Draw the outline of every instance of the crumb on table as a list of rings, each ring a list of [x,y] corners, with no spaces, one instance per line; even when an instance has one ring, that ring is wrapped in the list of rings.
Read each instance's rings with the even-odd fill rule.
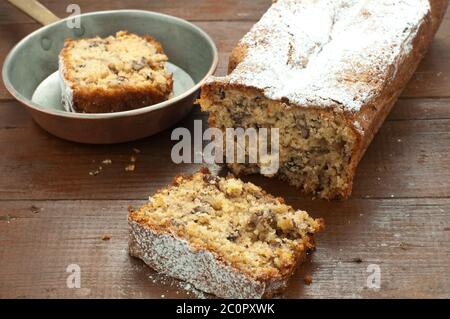
[[[307,275],[302,279],[304,279],[304,283],[309,286],[313,281],[312,277],[311,275]]]

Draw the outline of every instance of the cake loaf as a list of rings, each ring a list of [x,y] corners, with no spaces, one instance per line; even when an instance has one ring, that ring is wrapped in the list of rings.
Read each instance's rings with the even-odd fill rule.
[[[277,0],[232,52],[229,63],[229,75],[222,77],[213,77],[203,86],[200,101],[202,110],[209,112],[209,125],[218,128],[254,127],[279,128],[280,136],[280,168],[275,175],[306,192],[327,199],[346,198],[351,194],[353,180],[357,166],[366,149],[425,54],[447,8],[448,0]],[[233,173],[259,173],[261,164],[230,164]]]
[[[160,43],[150,36],[143,37],[124,31],[119,31],[116,35],[105,38],[67,39],[59,57],[59,68],[62,90],[62,101],[67,111],[86,113],[105,113],[125,111],[152,105],[168,99],[172,91],[173,82],[172,74],[165,72],[165,64],[168,60]]]
[[[150,202],[139,209],[129,213],[128,219],[130,227],[129,251],[131,255],[139,258],[158,272],[186,281],[202,291],[224,298],[254,298],[269,297],[285,288],[291,275],[308,250],[314,247],[313,236],[323,225],[322,220],[310,218],[306,212],[297,210],[285,204],[282,199],[270,196],[258,187],[250,183],[245,183],[235,178],[220,178],[212,175],[205,169],[188,177],[176,177],[173,185],[158,192],[150,198]]]

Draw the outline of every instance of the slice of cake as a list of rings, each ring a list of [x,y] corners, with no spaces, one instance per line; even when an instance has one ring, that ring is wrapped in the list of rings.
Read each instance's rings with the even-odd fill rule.
[[[210,79],[202,90],[200,103],[203,110],[209,112],[209,125],[223,129],[240,127],[245,128],[278,128],[280,135],[280,168],[276,175],[306,192],[327,199],[346,198],[351,194],[353,180],[359,161],[424,55],[441,21],[448,4],[448,0],[318,0],[314,1],[292,0],[278,0],[242,40],[233,51],[230,58],[228,76]],[[235,174],[260,172],[260,164],[229,164]]]
[[[254,298],[269,297],[285,288],[288,280],[297,265],[309,250],[314,247],[313,236],[322,226],[322,220],[310,218],[306,212],[296,210],[285,204],[281,198],[276,198],[264,192],[261,188],[234,178],[220,178],[212,175],[204,169],[190,177],[176,177],[173,185],[158,192],[150,198],[150,202],[139,209],[129,213],[128,219],[130,227],[129,251],[131,255],[139,258],[157,271],[188,282],[200,290],[224,298]]]
[[[124,111],[143,107],[158,103],[168,99],[172,92],[173,83],[171,74],[165,72],[165,64],[168,60],[160,43],[149,36],[141,37],[125,31],[120,31],[116,35],[105,38],[67,39],[59,57],[59,69],[61,77],[62,93],[62,101],[67,111],[87,113],[104,113]]]

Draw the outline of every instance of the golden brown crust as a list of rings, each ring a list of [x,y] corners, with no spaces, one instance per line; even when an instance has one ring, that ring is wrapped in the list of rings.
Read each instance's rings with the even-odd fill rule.
[[[430,0],[431,10],[431,14],[433,29],[433,34],[436,33],[447,10],[449,4],[449,0]]]
[[[239,43],[232,51],[229,58],[228,69],[228,73],[230,74],[236,67],[236,66],[244,60],[247,53],[247,49],[245,45],[246,44]]]
[[[398,99],[404,88],[411,78],[428,49],[441,22],[444,14],[448,5],[449,0],[437,0],[435,1],[430,1],[432,10],[430,15],[426,18],[425,22],[421,27],[413,43],[413,49],[400,65],[397,70],[391,70],[390,80],[385,83],[379,98],[372,103],[362,107],[360,111],[355,114],[349,113],[347,116],[353,124],[356,120],[360,125],[363,132],[360,139],[360,144],[352,160],[351,167],[352,175],[354,175],[358,164],[376,134]]]
[[[94,90],[86,90],[82,89],[73,91],[73,104],[74,108],[77,112],[88,113],[105,113],[125,111],[144,107],[162,102],[168,99],[168,95],[164,92],[158,91],[157,89],[144,91],[139,89],[125,89],[107,90],[98,88]],[[169,85],[171,88],[173,82],[170,78]]]

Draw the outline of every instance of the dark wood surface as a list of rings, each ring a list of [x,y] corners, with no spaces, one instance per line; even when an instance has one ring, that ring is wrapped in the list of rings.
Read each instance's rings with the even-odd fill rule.
[[[163,298],[194,297],[199,295],[182,289],[180,283],[158,276],[140,262],[127,256],[127,207],[140,205],[154,191],[170,182],[175,174],[195,171],[199,165],[175,165],[170,160],[170,130],[136,142],[109,146],[93,146],[70,143],[51,136],[36,125],[27,113],[6,91],[2,83],[0,87],[0,298],[65,297]],[[288,204],[310,211],[313,216],[326,218],[327,229],[317,236],[317,249],[296,273],[283,297],[296,298],[327,297],[372,298],[450,298],[450,14],[448,14],[429,52],[360,164],[352,197],[348,201],[332,202],[315,200],[299,195],[297,190],[278,181],[257,177],[249,178],[270,192],[285,197]],[[217,74],[224,74],[229,51],[269,6],[271,1],[261,0],[184,1],[104,0],[95,1],[79,0],[83,12],[99,10],[131,8],[159,11],[191,20],[212,35],[220,50],[220,64]],[[40,26],[1,0],[0,5],[0,62],[21,38]],[[69,289],[66,285],[68,264],[78,264],[81,269],[81,289]],[[369,264],[377,264],[381,270],[381,289],[366,288]],[[42,2],[58,15],[63,18],[68,1],[47,0]],[[206,119],[197,109],[178,126],[192,127],[193,119]],[[135,172],[125,172],[134,148],[139,149]],[[303,283],[305,275],[312,275],[313,282],[308,286]],[[100,166],[104,168],[97,176],[89,175]],[[112,165],[100,164],[104,159],[112,159]]]

